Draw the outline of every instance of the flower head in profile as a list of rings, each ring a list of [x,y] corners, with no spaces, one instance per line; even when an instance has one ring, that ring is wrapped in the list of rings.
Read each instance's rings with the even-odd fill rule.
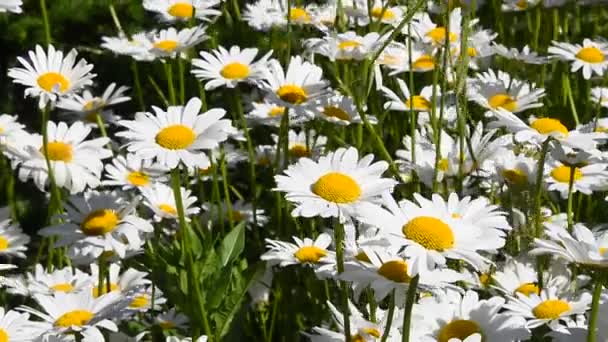
[[[149,33],[144,41],[146,47],[150,53],[159,58],[174,58],[183,51],[190,48],[207,39],[208,37],[205,33],[206,28],[203,26],[196,26],[194,27],[178,30],[172,27],[162,30],[158,32],[154,31]]]
[[[13,223],[10,217],[10,212],[8,207],[0,208],[0,255],[17,257],[21,258],[25,258],[26,256],[24,252],[28,250],[26,246],[30,241],[30,237],[26,234],[24,234],[18,223]]]
[[[154,183],[152,186],[141,188],[141,192],[144,198],[144,203],[154,214],[154,218],[156,221],[160,221],[164,218],[175,220],[179,219],[178,218],[177,206],[172,188],[162,183]],[[200,212],[200,207],[193,207],[193,205],[196,201],[196,197],[192,197],[192,190],[181,188],[180,187],[186,220],[189,220],[189,217]]]
[[[111,106],[129,101],[131,98],[124,94],[129,88],[125,86],[117,87],[115,83],[111,83],[100,96],[96,96],[87,89],[81,94],[75,94],[63,98],[57,103],[57,107],[66,110],[66,114],[77,119],[81,120],[89,125],[97,126],[97,115],[101,116],[105,124],[115,124],[116,118],[112,111],[107,109]]]
[[[197,19],[204,21],[209,21],[221,14],[221,12],[213,7],[219,5],[221,1],[213,0],[143,0],[143,6],[146,10],[157,13],[162,20],[167,22],[182,21],[187,21],[194,17]]]
[[[9,77],[13,78],[15,83],[21,84],[27,87],[25,91],[25,96],[39,97],[39,107],[43,108],[49,103],[54,104],[58,98],[71,94],[83,88],[92,84],[92,80],[96,75],[91,73],[93,66],[82,59],[77,62],[77,54],[76,50],[72,50],[66,55],[61,51],[57,51],[53,45],[49,45],[47,51],[44,51],[42,47],[37,45],[34,51],[28,51],[29,61],[21,57],[17,58],[22,67],[17,67],[9,69]]]

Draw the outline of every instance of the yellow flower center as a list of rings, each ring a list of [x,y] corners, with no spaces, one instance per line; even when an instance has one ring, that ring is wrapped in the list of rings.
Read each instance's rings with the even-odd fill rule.
[[[553,169],[551,172],[551,176],[557,181],[563,183],[570,183],[571,169],[569,166],[562,165]],[[583,175],[579,168],[575,167],[574,169],[573,180],[574,181],[580,180],[583,176]]]
[[[239,222],[243,221],[245,217],[241,212],[237,210],[233,210],[232,213],[231,217],[233,222]]]
[[[489,287],[489,286],[491,283],[492,279],[492,275],[488,273],[483,273],[479,275],[479,281],[483,287]]]
[[[440,342],[448,342],[450,339],[455,338],[459,340],[463,340],[472,335],[476,333],[481,333],[480,327],[476,322],[469,320],[454,320],[442,328],[439,334],[437,341]]]
[[[327,256],[327,251],[315,246],[303,246],[298,249],[294,254],[297,260],[302,263],[318,263],[322,257]]]
[[[395,18],[395,15],[393,11],[389,9],[388,8],[384,10],[380,7],[374,7],[371,12],[372,17],[377,18],[375,19],[381,18],[384,20],[391,20]]]
[[[568,130],[559,120],[550,118],[541,118],[533,121],[530,126],[541,134],[545,134],[560,133],[564,135],[568,135]]]
[[[58,73],[54,72],[48,72],[43,74],[37,78],[37,82],[40,87],[48,92],[53,92],[54,88],[58,88],[61,93],[63,93],[69,88],[70,84],[68,80],[62,75]]]
[[[410,98],[406,100],[405,105],[406,109],[408,109],[412,108],[413,110],[428,111],[431,109],[431,103],[424,97],[419,95],[415,95]]]
[[[349,115],[342,109],[338,107],[334,106],[325,106],[322,113],[328,117],[334,117],[340,119],[340,120],[349,121],[350,119]]]
[[[541,319],[555,319],[559,318],[561,314],[570,310],[570,304],[562,300],[557,299],[553,299],[544,301],[537,305],[532,311],[535,317]]]
[[[277,90],[277,94],[281,100],[293,104],[301,104],[307,100],[307,95],[306,91],[302,88],[296,85],[284,85]]]
[[[190,18],[192,17],[194,12],[194,8],[191,4],[183,2],[179,2],[181,3],[176,3],[173,5],[168,9],[168,13],[172,16],[179,18]]]
[[[175,324],[173,322],[169,321],[163,321],[158,323],[158,324],[161,328],[161,329],[165,330],[170,329],[175,327]]]
[[[101,209],[92,212],[81,222],[80,228],[83,233],[88,236],[99,236],[104,235],[111,232],[115,229],[119,222],[119,218],[114,210],[108,209]]]
[[[285,107],[273,107],[270,109],[269,116],[273,117],[280,116],[282,116],[285,112]]]
[[[110,292],[113,292],[120,291],[120,289],[119,285],[115,283],[111,283],[110,286]],[[92,290],[92,293],[95,298],[99,297],[100,295],[98,286],[94,286]],[[107,284],[104,284],[102,287],[101,295],[107,294],[108,292]]]
[[[420,216],[411,220],[405,225],[402,228],[402,232],[406,238],[415,242],[427,249],[441,251],[452,248],[454,244],[454,235],[450,227],[445,223],[437,218],[426,216]]]
[[[449,163],[448,159],[444,158],[443,157],[440,161],[439,159],[438,166],[437,166],[439,169],[440,170],[444,172],[447,171],[449,167]]]
[[[513,292],[518,293],[520,293],[528,297],[532,294],[536,294],[539,295],[540,293],[540,288],[534,283],[525,283],[521,285]]]
[[[528,179],[527,175],[525,173],[518,169],[506,169],[502,171],[502,175],[506,181],[512,184],[514,184],[521,185],[526,183]]]
[[[195,132],[190,128],[186,126],[179,124],[175,124],[167,127],[158,132],[155,138],[156,143],[162,147],[167,149],[174,150],[178,150],[185,149],[191,145],[195,141],[196,137]]]
[[[516,5],[518,8],[523,10],[524,9],[528,8],[528,2],[525,0],[518,0],[516,4]]]
[[[62,292],[67,293],[73,291],[74,287],[69,283],[59,283],[52,286],[50,287],[54,290],[58,292]]]
[[[178,41],[172,40],[164,40],[157,42],[152,46],[157,49],[162,50],[166,52],[170,52],[174,51],[177,47],[178,45]]]
[[[594,47],[585,47],[581,49],[580,49],[578,53],[576,55],[577,58],[584,61],[588,63],[602,63],[605,59],[605,55],[598,48]]]
[[[149,302],[147,297],[143,295],[139,295],[141,296],[136,296],[130,304],[129,306],[132,308],[142,308],[149,304],[147,303]]]
[[[413,61],[412,65],[415,70],[424,71],[433,69],[435,65],[435,61],[433,57],[429,55],[423,55],[414,61]]]
[[[146,174],[140,171],[134,171],[129,173],[127,177],[127,181],[131,184],[137,186],[144,186],[148,184],[149,184],[149,176]]]
[[[448,30],[444,27],[439,26],[433,29],[426,33],[426,36],[430,38],[435,44],[439,44],[444,42],[446,37],[447,31]],[[455,33],[451,32],[449,32],[449,41],[452,42],[456,41],[458,37]]]
[[[66,313],[62,315],[55,321],[54,325],[57,327],[68,328],[72,326],[76,326],[80,327],[86,324],[94,317],[93,313],[87,310],[75,310]]]
[[[96,98],[86,102],[83,107],[84,111],[88,111],[86,112],[93,111],[99,109],[105,105],[105,103],[102,99]]]
[[[350,48],[355,48],[361,45],[362,44],[358,42],[353,40],[348,40],[339,43],[338,48],[342,50]]]
[[[244,64],[237,62],[232,62],[224,66],[220,72],[221,76],[227,79],[243,79],[249,76],[250,71],[248,66]]]
[[[604,254],[608,251],[608,247],[600,247],[599,250],[600,255],[603,256],[604,256]]]
[[[360,251],[355,255],[355,259],[357,259],[357,260],[370,263],[371,261],[368,256],[364,251]]]
[[[292,7],[290,11],[290,17],[291,21],[300,22],[310,22],[311,18],[307,11],[305,9],[298,7]]]
[[[469,57],[476,57],[478,54],[477,50],[473,47],[468,47],[467,49],[467,53]]]
[[[381,337],[381,335],[380,331],[374,328],[363,328],[365,329],[361,329],[358,331],[362,331],[366,334],[377,339]],[[350,342],[365,342],[370,341],[365,338],[365,337],[358,333],[357,335],[351,336]]]
[[[489,98],[488,102],[490,106],[491,107],[495,109],[499,107],[500,107],[508,111],[512,112],[517,109],[517,104],[516,100],[512,97],[506,94],[502,94],[501,93],[493,95]]]
[[[55,141],[47,143],[47,156],[49,160],[53,161],[57,161],[70,162],[73,157],[73,150],[71,145],[62,142]],[[44,147],[41,147],[40,151],[44,156]]]
[[[300,144],[296,144],[291,147],[289,151],[292,156],[298,158],[303,157],[307,157],[311,155],[310,150],[304,145]]]
[[[407,272],[408,267],[405,261],[399,260],[394,260],[383,263],[377,272],[384,277],[392,281],[399,283],[409,283],[411,279]]]
[[[0,329],[0,342],[9,342],[9,336],[7,332],[3,329]]]
[[[169,204],[160,204],[158,207],[160,210],[170,215],[177,215],[177,211],[175,207]]]
[[[312,186],[312,191],[313,193],[330,202],[339,203],[350,203],[358,200],[361,194],[361,189],[355,180],[348,175],[337,172],[330,172],[319,178]]]
[[[10,244],[7,238],[3,236],[0,236],[0,251],[4,251],[8,249]]]

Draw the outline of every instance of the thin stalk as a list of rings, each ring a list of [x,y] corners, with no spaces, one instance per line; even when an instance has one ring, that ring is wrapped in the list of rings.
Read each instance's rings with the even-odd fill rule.
[[[131,66],[132,73],[133,75],[133,79],[135,87],[135,91],[139,107],[141,111],[145,111],[145,103],[143,97],[139,74],[138,66],[136,61],[132,59]]]
[[[595,342],[597,333],[597,326],[599,307],[599,302],[602,291],[603,285],[603,277],[596,275],[595,284],[592,300],[591,314],[590,315],[588,332],[586,342]]]
[[[577,126],[580,124],[578,115],[572,92],[571,83],[570,81],[567,73],[565,73],[563,77],[563,81],[565,89],[566,89],[567,97],[571,111],[573,118],[574,121]]]
[[[52,165],[51,161],[48,156],[48,137],[47,130],[50,113],[50,109],[48,105],[42,110],[42,129],[41,127],[43,142],[43,150],[46,164],[48,172],[48,176],[50,185],[50,191],[51,195],[50,200],[48,211],[49,219],[49,223],[51,218],[54,214],[62,209],[61,198],[61,194],[57,186]]]
[[[544,173],[544,165],[551,138],[549,137],[543,142],[537,168],[537,173],[533,205],[535,224],[534,234],[536,238],[541,237],[543,230],[541,210],[541,203]],[[538,285],[541,290],[544,284],[543,273],[543,257],[539,255],[536,259],[537,275]]]
[[[178,55],[177,60],[178,69],[179,77],[179,95],[180,103],[183,104],[185,103],[185,86],[184,67],[183,60]]]
[[[389,306],[387,319],[383,334],[381,340],[381,342],[386,342],[388,338],[389,334],[391,328],[394,315],[395,307],[395,290],[393,290],[390,295],[389,300]]]
[[[230,228],[234,228],[234,219],[231,199],[229,187],[227,170],[225,156],[224,154],[221,159],[221,164],[220,162],[221,167],[222,177],[223,188],[225,199],[225,204],[227,212],[228,220]]]
[[[107,132],[103,118],[99,112],[98,112],[96,113],[95,114],[96,122],[101,133],[102,137],[109,138]],[[111,141],[110,139],[106,145],[108,149],[112,152],[112,155],[114,153]]]
[[[339,275],[344,272],[344,244],[345,234],[343,225],[340,223],[336,223],[334,226],[334,236],[336,248],[337,270]],[[349,285],[346,281],[340,281],[342,293],[341,311],[343,315],[344,320],[344,324],[345,342],[349,342],[351,338],[350,333],[350,322],[349,299],[348,295]]]
[[[419,275],[417,275],[410,281],[406,297],[404,312],[402,332],[402,342],[409,342],[412,311],[413,305],[415,301],[417,292],[417,288],[419,279]]]
[[[169,95],[170,104],[172,105],[176,105],[177,103],[176,94],[173,81],[173,75],[172,66],[170,61],[168,61],[164,63],[164,68],[166,76],[167,86],[168,91]]]
[[[572,166],[570,166],[570,175],[568,187],[567,211],[567,226],[569,231],[572,231],[573,225],[573,190],[574,177],[575,175],[576,167]]]
[[[50,29],[50,25],[48,17],[47,9],[46,4],[46,0],[40,0],[40,5],[43,22],[45,33],[45,41],[47,45],[51,45],[52,41]]]

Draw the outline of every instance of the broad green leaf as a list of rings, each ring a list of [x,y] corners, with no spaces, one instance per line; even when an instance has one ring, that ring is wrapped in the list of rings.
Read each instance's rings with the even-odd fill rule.
[[[244,247],[245,239],[245,222],[241,222],[229,233],[225,237],[221,244],[219,252],[221,261],[221,265],[224,267],[229,263],[235,259],[242,251]]]

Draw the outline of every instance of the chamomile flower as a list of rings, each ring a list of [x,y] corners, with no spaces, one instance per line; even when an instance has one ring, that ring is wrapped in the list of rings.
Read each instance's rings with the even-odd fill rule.
[[[329,97],[323,101],[321,101],[321,105],[317,109],[317,117],[339,125],[346,126],[355,123],[361,123],[362,120],[353,99],[348,96],[343,95],[337,92],[335,92],[333,96]],[[371,123],[376,123],[377,119],[371,115],[367,115],[367,120]]]
[[[492,297],[488,299],[480,300],[477,292],[469,290],[462,295],[458,292],[452,291],[441,293],[435,296],[421,298],[418,304],[413,307],[413,314],[414,320],[412,324],[418,330],[416,333],[417,337],[416,341],[424,342],[447,341],[454,342],[467,341],[476,341],[470,338],[476,334],[489,341],[505,342],[525,340],[531,336],[530,331],[524,327],[525,321],[522,317],[510,316],[499,312],[506,301],[500,297]]]
[[[115,54],[120,55],[124,55],[132,57],[135,61],[151,61],[155,59],[155,55],[149,51],[149,39],[146,32],[139,32],[128,38],[123,33],[116,37],[108,37],[106,36],[102,37],[102,42],[101,47],[111,51]]]
[[[579,314],[583,314],[588,310],[591,299],[590,293],[584,292],[577,298],[566,295],[559,294],[557,288],[544,288],[539,295],[532,293],[525,295],[520,293],[516,293],[517,297],[510,297],[504,308],[508,310],[504,314],[517,317],[522,317],[526,319],[526,328],[533,329],[546,324],[550,329],[555,330],[563,329],[564,323],[572,320],[572,316]]]
[[[71,292],[78,292],[86,289],[87,291],[94,280],[87,274],[76,268],[66,267],[62,269],[56,269],[50,272],[46,271],[40,264],[36,264],[34,271],[34,273],[28,273],[25,282],[29,294],[35,294],[52,295],[57,292],[62,292],[66,293]]]
[[[374,323],[365,319],[363,315],[354,304],[349,301],[349,313],[350,331],[349,333],[351,341],[364,342],[372,342],[382,337],[383,333],[383,322]],[[327,328],[316,326],[312,328],[313,334],[304,333],[313,342],[327,342],[342,341],[345,335],[344,318],[343,313],[330,302],[328,300],[327,304],[332,314],[332,319],[336,326],[338,331],[331,330]]]
[[[119,257],[124,258],[127,250],[139,249],[143,242],[143,235],[153,232],[152,224],[136,215],[135,208],[136,203],[129,203],[116,193],[102,193],[94,191],[90,191],[81,196],[71,196],[65,206],[66,214],[62,215],[65,221],[56,225],[44,228],[39,233],[44,236],[59,236],[56,246],[68,246],[70,255],[76,255],[84,251],[78,248],[86,247],[87,255],[94,259],[105,253],[116,253]]]
[[[536,88],[534,83],[530,84],[517,79],[513,78],[507,73],[500,71],[496,73],[491,69],[486,72],[477,74],[475,78],[469,79],[467,83],[467,97],[481,106],[489,110],[494,110],[501,108],[510,112],[517,113],[524,111],[528,109],[541,107],[544,105],[539,100],[545,96],[545,90],[541,88]]]
[[[299,115],[306,115],[310,117],[314,116],[315,104],[315,100],[326,95],[328,85],[327,81],[323,79],[323,72],[321,68],[309,62],[305,61],[299,56],[293,56],[291,59],[286,71],[285,71],[277,60],[271,60],[268,64],[261,86],[269,95],[269,99],[281,107],[285,107],[295,111]]]
[[[101,291],[98,286],[98,281],[93,281],[87,290],[91,292],[95,298],[110,292],[114,292],[126,294],[131,292],[138,293],[143,289],[143,285],[151,284],[150,280],[146,279],[148,273],[138,271],[132,268],[128,268],[123,272],[121,272],[121,267],[115,263],[111,263],[108,268],[108,272]],[[97,264],[91,264],[91,279],[95,280],[99,279],[99,268]]]
[[[189,321],[187,316],[179,312],[175,308],[171,308],[166,312],[162,313],[156,316],[155,320],[156,324],[164,330],[171,329],[187,329]]]
[[[422,12],[416,15],[415,16],[412,22],[412,30],[415,38],[427,44],[430,44],[434,46],[440,46],[444,44],[446,39],[446,37],[450,44],[458,44],[460,37],[461,25],[462,17],[460,8],[456,8],[450,12],[449,28],[433,23],[429,16],[426,12]]]
[[[492,287],[507,295],[514,296],[518,293],[528,296],[532,294],[540,295],[540,290],[537,270],[532,262],[526,258],[514,258],[508,257],[506,263],[490,276],[492,280]],[[549,288],[558,288],[563,289],[568,286],[569,281],[568,277],[561,273],[554,264],[550,269],[543,273],[543,284]]]
[[[396,80],[400,90],[401,96],[398,95],[387,87],[382,87],[381,91],[390,100],[384,103],[384,108],[389,110],[400,111],[405,111],[428,112],[432,110],[433,86],[425,86],[421,91],[419,95],[412,95],[406,83],[402,80],[397,78]],[[440,103],[440,91],[438,87],[435,87],[435,99],[436,103]]]
[[[18,13],[16,14],[22,13],[22,12],[21,6],[23,5],[22,0],[3,0],[1,1],[0,2],[0,13],[7,12]]]
[[[563,199],[568,197],[570,180],[572,180],[572,192],[580,192],[589,195],[593,192],[604,189],[608,183],[608,164],[598,163],[594,163],[580,167],[576,166],[569,166],[555,160],[550,160],[545,168],[545,179],[549,191],[558,191]]]
[[[476,226],[466,224],[451,215],[447,209],[448,205],[439,195],[434,194],[431,201],[418,194],[414,194],[415,202],[404,200],[397,204],[391,195],[386,194],[383,199],[388,210],[375,206],[364,205],[357,211],[359,221],[378,227],[381,233],[387,235],[395,245],[404,246],[403,255],[407,257],[412,274],[430,272],[438,266],[445,266],[447,258],[465,261],[476,269],[481,269],[490,261],[480,255],[478,251],[487,249],[496,249],[504,245],[504,238],[493,235],[487,235]]]
[[[494,49],[495,53],[505,58],[512,60],[520,61],[527,64],[545,64],[549,62],[551,58],[543,56],[539,56],[536,52],[532,51],[528,45],[525,45],[520,51],[516,48],[508,48],[501,44],[494,43],[492,47]]]
[[[76,50],[72,50],[66,55],[61,51],[55,50],[54,46],[49,45],[47,51],[44,51],[42,47],[37,45],[35,51],[28,51],[29,61],[21,57],[17,58],[22,67],[17,67],[9,69],[8,76],[14,79],[14,83],[21,84],[28,87],[25,91],[25,96],[39,97],[39,107],[44,108],[49,102],[52,104],[56,102],[58,98],[74,93],[84,87],[92,84],[92,80],[96,75],[91,73],[93,65],[87,63],[83,58],[76,62],[77,56]]]
[[[154,218],[157,222],[165,218],[177,220],[178,216],[177,208],[173,191],[170,187],[162,183],[155,183],[151,186],[140,189],[144,199],[144,204],[154,212]],[[199,213],[200,208],[191,206],[196,202],[196,198],[191,196],[191,190],[182,187],[180,190],[183,203],[186,220],[189,220],[189,216]]]
[[[245,9],[242,15],[242,19],[247,22],[249,26],[258,31],[268,31],[275,26],[284,25],[286,22],[286,17],[281,8],[280,0],[259,0],[252,3],[245,3]]]
[[[174,58],[181,52],[194,46],[208,38],[205,33],[205,27],[201,26],[197,26],[190,28],[184,28],[178,31],[173,27],[157,32],[150,33],[149,40],[145,41],[147,49],[157,57],[163,58],[167,57]]]
[[[372,54],[380,48],[384,41],[385,37],[381,36],[375,32],[371,32],[363,36],[359,36],[355,31],[347,31],[347,32],[329,35],[322,38],[313,38],[309,39],[304,43],[309,52],[319,54],[325,56],[331,61],[340,60],[354,60],[358,61],[366,59]]]
[[[332,241],[331,236],[325,233],[321,233],[315,240],[309,238],[301,239],[294,237],[295,244],[277,240],[266,239],[266,248],[269,250],[261,256],[260,259],[268,262],[272,265],[278,265],[281,267],[300,264],[310,265],[316,268],[323,266],[324,264],[335,263],[335,255],[333,251],[327,250]]]
[[[599,76],[603,76],[605,71],[608,66],[608,61],[607,57],[608,49],[605,45],[588,39],[584,39],[582,45],[578,44],[573,44],[561,42],[552,42],[553,46],[548,48],[548,52],[554,55],[558,58],[565,61],[569,61],[572,63],[571,72],[575,72],[582,68],[583,77],[589,80],[594,73]]]
[[[3,309],[5,308],[0,308],[0,337],[6,341],[17,342],[21,342],[36,341],[39,336],[44,333],[44,328],[35,322],[29,320],[31,314],[8,310]]]
[[[16,114],[15,116],[7,114],[0,114],[0,150],[3,149],[3,145],[11,145],[17,143],[17,140],[20,140],[20,138],[28,134],[22,129],[26,126],[19,123]]]
[[[203,59],[192,59],[193,68],[192,72],[199,80],[206,81],[205,86],[205,90],[212,90],[224,86],[228,88],[232,88],[236,87],[238,83],[243,82],[254,83],[261,79],[272,50],[254,62],[259,49],[253,48],[242,49],[237,46],[232,46],[228,51],[220,45],[217,49],[210,52],[201,51],[200,55]]]
[[[358,150],[352,147],[347,149],[341,148],[320,158],[316,162],[307,158],[302,158],[295,164],[289,166],[284,175],[274,176],[277,183],[277,191],[285,192],[287,200],[296,203],[296,207],[292,212],[292,216],[312,217],[316,216],[327,217],[337,217],[344,221],[354,215],[363,204],[377,204],[381,194],[386,191],[391,191],[396,183],[393,179],[384,178],[380,177],[388,169],[388,164],[383,161],[372,163],[374,156],[370,154],[359,160]]]
[[[502,3],[501,8],[502,12],[518,12],[527,10],[536,6],[542,1],[540,0],[507,0]]]
[[[101,115],[105,123],[114,123],[116,118],[111,111],[105,111],[108,107],[129,101],[131,98],[123,94],[130,88],[123,86],[116,88],[116,84],[112,82],[105,90],[101,96],[94,96],[89,90],[85,90],[81,95],[75,94],[61,99],[56,106],[67,111],[69,115],[74,116],[92,125],[97,126],[96,115]]]
[[[18,224],[12,223],[10,218],[8,216],[8,210],[5,209],[0,212],[0,255],[11,256],[22,258],[26,257],[24,252],[28,250],[26,246],[30,241],[30,237],[26,234],[24,234]]]
[[[188,167],[197,167],[204,168],[210,165],[209,157],[201,150],[214,148],[227,139],[230,134],[234,134],[236,130],[228,119],[222,119],[226,112],[222,109],[215,108],[199,115],[203,103],[197,98],[192,98],[183,106],[169,106],[166,111],[153,106],[154,113],[137,113],[133,121],[121,120],[119,124],[129,129],[116,134],[129,140],[126,145],[128,151],[145,160],[154,159],[161,165],[170,169],[176,168],[181,161]]]
[[[383,65],[392,71],[388,74],[391,76],[410,71],[410,55],[407,46],[398,44],[393,44],[392,48],[387,49],[378,60],[379,64]],[[434,55],[428,45],[420,43],[412,43],[411,61],[412,59],[411,70],[415,72],[426,72],[434,70],[435,66],[440,62]]]
[[[591,100],[597,104],[605,108],[608,108],[608,88],[604,87],[595,87],[591,89]]]
[[[106,137],[85,140],[91,131],[91,127],[87,127],[81,122],[76,122],[69,126],[63,122],[56,123],[49,121],[47,127],[48,142],[47,147],[47,156],[53,170],[56,185],[69,190],[71,194],[82,192],[86,187],[95,188],[100,184],[100,178],[103,167],[102,160],[111,156],[113,152],[103,147],[110,141]],[[29,178],[33,179],[38,188],[43,192],[48,182],[48,175],[47,162],[45,158],[42,135],[33,134],[22,138],[21,146],[7,150],[13,159],[13,167],[19,166],[18,176],[21,181],[25,181]]]
[[[290,156],[296,160],[303,157],[313,159],[317,159],[319,155],[323,150],[327,142],[327,137],[321,135],[317,135],[316,131],[312,130],[301,130],[299,133],[291,129],[288,133],[288,147]],[[280,138],[276,135],[271,136],[277,145]]]
[[[393,26],[397,26],[402,20],[405,13],[405,8],[400,6],[391,6],[378,0],[374,0],[370,9],[368,9],[368,1],[358,1],[356,0],[352,2],[357,2],[357,10],[355,10],[353,6],[352,14],[354,14],[357,25],[367,25],[373,22],[379,22]]]
[[[194,17],[200,20],[209,21],[222,13],[219,10],[212,8],[220,4],[220,1],[214,0],[144,0],[143,5],[144,9],[159,14],[163,21],[169,22],[178,21],[187,21]]]
[[[133,154],[129,153],[125,156],[119,155],[113,159],[111,164],[106,164],[105,169],[107,179],[102,181],[102,185],[113,186],[121,186],[123,190],[145,187],[159,181],[163,181],[165,178],[166,169],[158,165],[153,163],[153,160],[142,160]]]
[[[495,176],[500,183],[504,183],[513,186],[525,187],[535,182],[536,169],[537,161],[523,154],[515,155],[512,150],[506,150],[502,153],[497,155],[493,162],[495,169]]]
[[[266,98],[259,102],[254,101],[250,102],[251,107],[250,111],[246,114],[246,118],[254,124],[270,126],[279,128],[283,115],[288,112],[286,107],[278,105]],[[293,112],[289,112],[289,116],[290,123],[296,122],[299,123],[298,118]]]
[[[131,313],[143,313],[152,310],[156,311],[161,309],[163,304],[165,304],[167,300],[163,296],[162,291],[152,285],[146,286],[140,286],[140,289],[134,294],[133,299],[129,305],[127,309]]]

